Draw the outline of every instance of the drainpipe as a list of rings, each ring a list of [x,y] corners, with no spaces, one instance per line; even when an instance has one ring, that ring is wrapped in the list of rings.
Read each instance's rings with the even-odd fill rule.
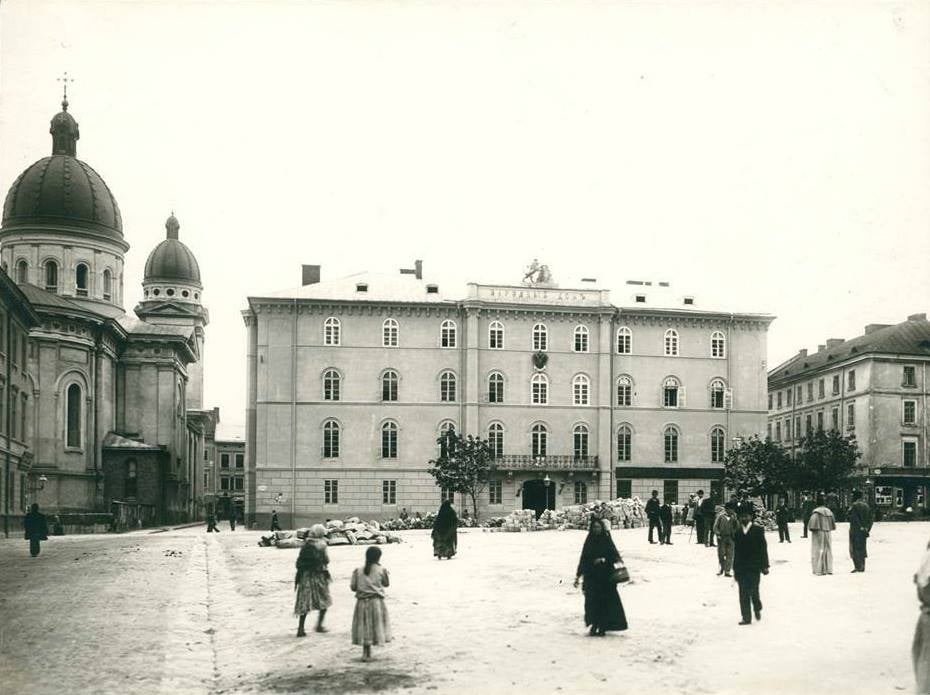
[[[94,487],[93,504],[95,511],[100,509],[98,497],[99,475],[99,434],[98,430],[99,414],[100,375],[98,366],[100,346],[100,329],[98,329],[92,356],[93,361],[92,368],[93,392],[93,423],[92,427],[93,437],[93,461],[94,479],[93,483]]]
[[[291,520],[292,528],[296,528],[296,509],[297,453],[297,362],[298,317],[298,301],[295,297],[293,301],[292,355],[291,363],[292,383],[292,395],[291,414],[292,418],[291,447],[292,485],[291,496]]]
[[[733,385],[732,380],[732,366],[731,362],[732,348],[732,336],[734,320],[734,314],[730,313],[727,323],[727,328],[725,342],[726,380],[727,387],[731,392],[730,407],[726,411],[725,417],[726,421],[726,438],[730,440],[733,434],[732,429],[732,422],[731,415],[735,402]],[[723,486],[723,480],[721,480],[721,504],[726,501],[726,491]]]
[[[617,395],[616,378],[616,359],[617,333],[620,323],[619,318],[620,310],[615,308],[610,325],[610,359],[609,363],[610,373],[610,378],[607,398],[610,410],[609,421],[610,430],[609,435],[609,459],[607,463],[608,473],[608,483],[609,487],[608,494],[612,499],[616,492],[615,477],[616,447],[617,439],[615,425],[615,410],[616,406],[613,402]]]
[[[10,471],[11,464],[10,457],[10,445],[11,441],[10,432],[11,423],[10,406],[11,366],[12,356],[10,352],[12,323],[11,312],[7,310],[5,322],[5,343],[4,348],[6,355],[6,388],[3,395],[4,400],[6,441],[5,454],[5,468],[3,485],[4,493],[4,536],[9,538],[9,520],[11,496],[9,486],[11,480]]]

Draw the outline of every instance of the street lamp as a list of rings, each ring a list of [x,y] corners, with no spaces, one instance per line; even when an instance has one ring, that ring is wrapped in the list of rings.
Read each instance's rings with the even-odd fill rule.
[[[543,480],[545,487],[549,487],[551,483],[551,479],[547,473],[544,479]]]

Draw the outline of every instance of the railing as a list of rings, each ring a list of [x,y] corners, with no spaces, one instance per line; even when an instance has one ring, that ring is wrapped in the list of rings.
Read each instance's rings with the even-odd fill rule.
[[[499,470],[598,470],[598,456],[587,456],[579,457],[568,455],[553,455],[543,456],[521,455],[505,455],[492,460],[492,467]]]

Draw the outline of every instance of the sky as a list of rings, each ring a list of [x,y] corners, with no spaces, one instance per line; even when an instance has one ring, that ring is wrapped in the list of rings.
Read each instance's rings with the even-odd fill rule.
[[[665,281],[702,304],[776,315],[769,334],[769,367],[830,337],[854,337],[869,323],[895,323],[930,307],[930,2],[408,2],[345,0],[326,2],[118,2],[11,0],[0,5],[0,190],[5,192],[22,169],[52,151],[47,122],[59,109],[63,71],[76,79],[69,89],[70,110],[81,126],[78,154],[104,177],[120,204],[129,251],[126,261],[126,310],[139,299],[145,257],[165,235],[164,221],[173,209],[181,223],[180,237],[199,259],[211,321],[206,334],[205,403],[219,406],[225,424],[245,421],[245,297],[299,285],[301,263],[321,264],[323,280],[362,271],[393,272],[422,258],[427,276],[453,295],[468,282],[517,283],[533,257],[548,265],[563,288],[586,276],[619,294],[626,279]]]

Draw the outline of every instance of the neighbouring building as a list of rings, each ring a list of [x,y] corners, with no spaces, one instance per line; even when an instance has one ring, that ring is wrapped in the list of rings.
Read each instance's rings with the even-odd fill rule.
[[[217,488],[215,492],[216,510],[219,518],[228,520],[233,513],[239,521],[246,521],[248,512],[246,505],[247,473],[245,465],[246,445],[242,428],[218,423],[215,438]]]
[[[8,387],[18,389],[16,424],[6,445],[12,449],[2,492],[5,515],[18,514],[33,500],[49,513],[113,513],[123,525],[189,520],[201,514],[203,426],[188,414],[188,408],[202,407],[202,364],[207,313],[202,304],[202,286],[196,258],[179,239],[179,223],[172,213],[166,222],[166,238],[148,255],[141,300],[132,315],[124,310],[124,258],[129,249],[116,199],[100,175],[75,155],[80,131],[64,99],[61,111],[51,120],[52,153],[27,167],[10,187],[3,208],[0,244],[2,266],[25,299],[19,311],[6,311],[17,323],[15,356],[7,360]],[[23,483],[9,482],[25,472],[29,478],[28,494],[17,493]],[[29,327],[28,352],[18,330]],[[28,449],[32,464],[15,458]],[[8,145],[5,156],[22,156]]]
[[[768,435],[792,452],[800,447],[802,438],[814,429],[835,430],[854,440],[862,454],[858,474],[860,484],[867,488],[874,504],[886,509],[926,506],[930,472],[928,465],[928,396],[930,392],[930,323],[924,313],[919,313],[898,324],[869,324],[863,334],[850,340],[829,339],[811,354],[805,349],[769,373]]]
[[[261,525],[276,508],[284,524],[299,525],[317,519],[355,514],[377,518],[395,517],[401,510],[434,512],[444,495],[427,472],[429,459],[436,458],[438,433],[449,427],[488,438],[495,455],[494,474],[481,500],[482,514],[503,514],[518,508],[542,509],[616,496],[647,495],[653,488],[670,501],[681,501],[699,488],[722,492],[723,457],[732,438],[764,433],[766,418],[766,338],[772,316],[703,310],[693,297],[677,295],[667,283],[627,282],[617,304],[591,280],[566,289],[554,285],[545,266],[532,265],[522,286],[469,284],[465,298],[448,298],[435,283],[424,281],[421,262],[397,274],[362,274],[320,283],[320,266],[304,266],[301,288],[250,298],[243,314],[248,331],[247,444],[248,497]]]

